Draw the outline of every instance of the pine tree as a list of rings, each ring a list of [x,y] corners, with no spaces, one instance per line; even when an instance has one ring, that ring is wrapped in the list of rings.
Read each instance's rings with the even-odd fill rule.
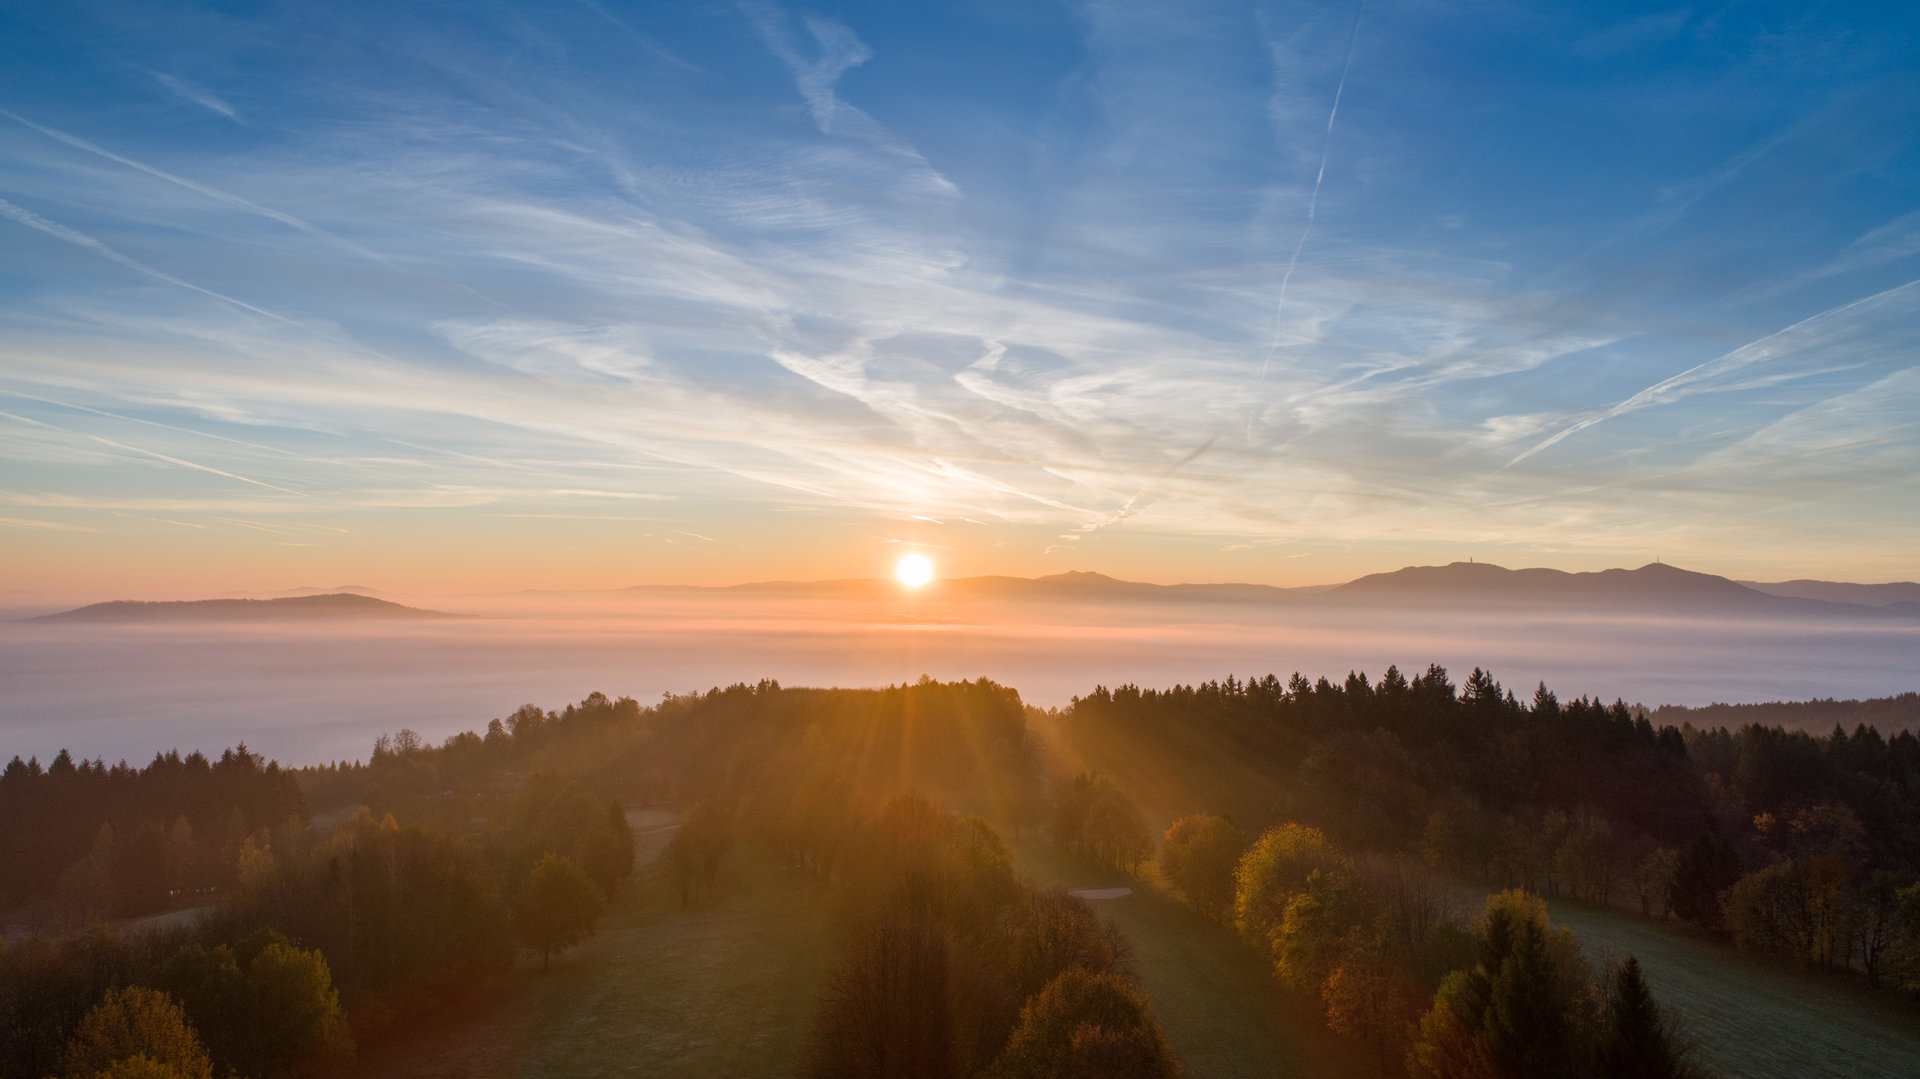
[[[1678,1079],[1691,1073],[1684,1066],[1668,1025],[1657,1002],[1653,998],[1636,958],[1628,957],[1614,976],[1605,1021],[1598,1048],[1599,1074],[1606,1079]]]

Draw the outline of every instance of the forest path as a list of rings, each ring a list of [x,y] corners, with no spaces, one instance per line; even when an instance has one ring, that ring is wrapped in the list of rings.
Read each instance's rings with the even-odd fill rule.
[[[1912,1006],[1840,979],[1799,973],[1672,925],[1663,925],[1624,913],[1556,900],[1549,905],[1551,921],[1573,928],[1595,969],[1609,957],[1636,956],[1657,999],[1684,1023],[1695,1039],[1700,1061],[1722,1079],[1767,1079],[1786,1075],[1804,1079],[1901,1079],[1920,1075],[1920,1013]]]
[[[1132,946],[1133,962],[1158,1018],[1189,1079],[1274,1079],[1278,1077],[1376,1077],[1381,1073],[1370,1051],[1330,1033],[1285,994],[1264,964],[1235,933],[1114,869],[1057,849],[1041,838],[1014,839],[1015,868],[1039,886],[1057,885],[1081,890],[1131,888],[1131,895],[1090,901],[1097,913],[1116,922]]]

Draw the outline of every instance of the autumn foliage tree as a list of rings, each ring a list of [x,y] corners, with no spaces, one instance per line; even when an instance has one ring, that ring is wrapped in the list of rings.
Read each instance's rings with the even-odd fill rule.
[[[1094,974],[1076,966],[1063,972],[1024,1005],[1019,1023],[990,1073],[997,1079],[1097,1079],[1174,1079],[1182,1073],[1142,994],[1130,982],[1113,974]]]
[[[1168,828],[1162,840],[1159,866],[1166,880],[1196,908],[1216,918],[1224,919],[1231,914],[1235,891],[1234,872],[1246,843],[1245,836],[1231,820],[1221,816],[1201,813],[1182,816]]]
[[[1305,891],[1315,874],[1343,871],[1348,862],[1319,829],[1290,822],[1266,830],[1242,856],[1235,867],[1234,919],[1242,933],[1268,948],[1286,919],[1287,909],[1295,897]]]
[[[94,1079],[99,1076],[163,1076],[169,1079],[211,1079],[212,1063],[179,1005],[165,993],[137,986],[111,991],[85,1017],[68,1043],[60,1064],[65,1079]]]
[[[1417,1022],[1430,993],[1393,953],[1383,936],[1356,929],[1336,964],[1322,983],[1321,994],[1328,1026],[1336,1032],[1374,1046],[1383,1074],[1405,1050],[1407,1030]]]

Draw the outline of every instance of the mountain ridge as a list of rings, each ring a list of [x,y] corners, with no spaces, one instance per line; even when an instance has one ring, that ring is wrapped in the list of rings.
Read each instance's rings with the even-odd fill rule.
[[[1484,562],[1456,562],[1445,565],[1413,566],[1364,576],[1340,584],[1288,587],[1235,582],[1165,584],[1130,581],[1091,571],[1073,570],[1031,578],[991,575],[938,579],[917,594],[925,598],[1234,603],[1316,607],[1473,607],[1577,612],[1631,612],[1728,617],[1842,617],[1920,621],[1920,602],[1907,599],[1904,589],[1920,585],[1856,585],[1802,580],[1767,587],[1654,562],[1637,568],[1576,572],[1537,567],[1514,569]],[[343,592],[258,599],[217,599],[161,602],[109,601],[18,621],[83,622],[299,621],[342,619],[454,619],[468,616],[415,608],[363,594]],[[839,598],[870,600],[911,599],[891,578],[842,578],[816,581],[774,580],[720,586],[646,585],[571,593],[579,595],[681,594]],[[1822,597],[1850,595],[1878,601],[1861,603]],[[502,595],[567,595],[530,590]]]
[[[1077,570],[1031,578],[991,575],[942,579],[927,587],[927,596],[1032,598],[1036,599],[1181,600],[1212,602],[1265,602],[1325,606],[1426,606],[1473,603],[1504,607],[1558,607],[1602,611],[1638,610],[1651,612],[1727,616],[1920,618],[1920,604],[1899,598],[1885,603],[1862,603],[1774,593],[1732,579],[1655,562],[1636,568],[1577,572],[1538,567],[1511,569],[1491,563],[1457,562],[1439,566],[1413,566],[1363,576],[1341,584],[1293,587],[1238,583],[1161,584],[1129,581],[1094,572]],[[716,587],[644,585],[621,590],[627,592],[671,591],[746,594],[899,596],[899,585],[887,578],[849,578],[824,581],[768,581]]]
[[[1457,562],[1444,566],[1421,566],[1364,576],[1330,591],[1332,596],[1375,604],[1385,601],[1429,603],[1470,601],[1498,605],[1570,604],[1589,609],[1638,609],[1726,615],[1907,615],[1895,605],[1885,607],[1769,593],[1721,576],[1692,571],[1657,562],[1630,569],[1573,572],[1543,568],[1510,569],[1489,563]]]
[[[20,621],[47,623],[150,623],[381,620],[438,620],[463,618],[467,616],[412,607],[368,596],[342,592],[263,599],[215,599],[180,601],[107,601]]]

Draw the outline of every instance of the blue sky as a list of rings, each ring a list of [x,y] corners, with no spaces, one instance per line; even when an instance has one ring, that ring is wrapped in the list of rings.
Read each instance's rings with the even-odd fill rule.
[[[1909,5],[1286,4],[640,5],[584,0],[535,4],[6,4],[0,14],[0,419],[0,590],[155,594],[319,585],[474,587],[871,575],[903,544],[933,551],[950,573],[1100,570],[1137,578],[1306,582],[1455,557],[1581,569],[1663,559],[1736,576],[1913,577],[1920,495],[1920,22]]]

